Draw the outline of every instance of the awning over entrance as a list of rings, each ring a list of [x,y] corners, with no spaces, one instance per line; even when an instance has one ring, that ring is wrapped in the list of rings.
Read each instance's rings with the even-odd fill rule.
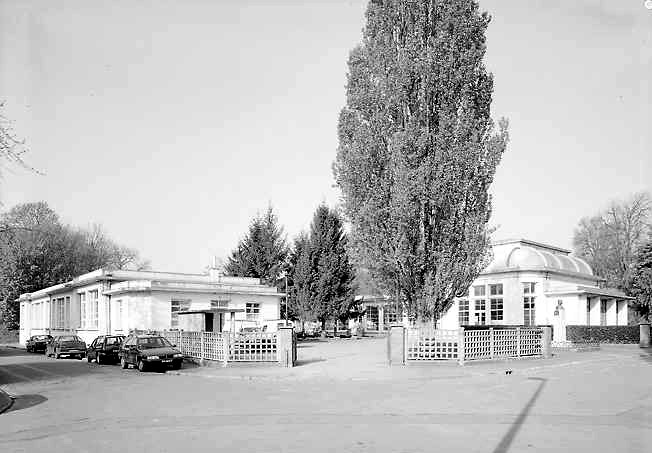
[[[243,312],[246,310],[242,308],[214,308],[210,309],[193,310],[181,311],[178,312],[179,315],[200,314],[206,314],[210,313],[214,314],[223,313],[232,313]]]

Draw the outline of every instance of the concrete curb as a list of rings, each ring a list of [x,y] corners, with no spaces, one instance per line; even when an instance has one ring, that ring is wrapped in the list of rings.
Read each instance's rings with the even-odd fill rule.
[[[0,389],[0,414],[1,414],[8,410],[12,406],[14,401],[12,397],[7,394],[4,390]]]

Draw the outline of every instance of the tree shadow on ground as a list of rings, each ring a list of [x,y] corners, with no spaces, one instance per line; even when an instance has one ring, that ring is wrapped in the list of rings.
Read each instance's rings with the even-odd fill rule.
[[[493,451],[493,453],[504,453],[508,452],[511,445],[517,434],[524,423],[530,411],[544,387],[547,380],[542,378],[527,378],[530,380],[534,380],[539,381],[538,388],[524,407],[519,414],[516,420],[515,420],[510,428]]]
[[[24,395],[20,395],[15,397],[12,405],[5,413],[9,413],[11,412],[29,408],[37,405],[47,401],[47,398],[41,395],[37,394],[26,394]]]

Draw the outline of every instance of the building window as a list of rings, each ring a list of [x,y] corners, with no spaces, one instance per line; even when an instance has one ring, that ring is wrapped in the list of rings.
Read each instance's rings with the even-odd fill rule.
[[[591,324],[590,319],[590,315],[591,303],[590,298],[587,297],[586,308],[586,324],[587,326]]]
[[[392,324],[396,324],[398,321],[398,311],[395,304],[390,304],[385,306],[383,311],[384,323],[384,328],[389,329]]]
[[[476,285],[478,286],[473,286],[473,293],[474,297],[484,297],[486,293],[486,290],[484,285]]]
[[[535,326],[535,297],[526,296],[524,299],[524,326]]]
[[[115,308],[115,330],[122,330],[123,307],[123,303],[121,299],[117,300],[116,299]]]
[[[606,326],[607,324],[607,300],[601,299],[600,302],[600,325],[602,326]]]
[[[529,282],[525,282],[527,283],[523,283],[523,293],[526,294],[534,294],[535,292],[535,283]]]
[[[461,299],[460,301],[459,299],[459,324],[460,326],[469,324],[469,301],[465,299]]]
[[[491,318],[492,321],[503,321],[503,298],[490,298]]]
[[[260,303],[248,302],[247,302],[245,307],[246,317],[247,320],[255,320],[259,319],[260,311]]]
[[[89,292],[89,306],[90,310],[89,316],[89,320],[87,324],[91,329],[98,329],[98,290],[93,290]]]
[[[65,299],[65,307],[64,311],[65,311],[64,315],[65,319],[65,328],[70,328],[71,320],[71,300],[70,296],[66,296]]]
[[[53,300],[54,306],[54,329],[64,329],[65,325],[65,305],[64,298],[60,298]]]
[[[476,299],[474,305],[475,311],[476,325],[486,325],[486,304],[484,299]]]
[[[87,315],[88,309],[86,299],[86,294],[84,293],[80,293],[79,295],[80,311],[80,322],[79,324],[82,330],[88,328],[87,325]]]
[[[492,296],[499,295],[503,295],[503,284],[493,284],[488,286],[490,286],[490,295]]]
[[[174,330],[179,328],[179,312],[187,311],[189,309],[191,301],[189,300],[171,300],[171,317],[170,328]]]
[[[366,328],[369,330],[378,330],[378,308],[375,306],[368,306],[366,309],[366,315],[367,323]]]

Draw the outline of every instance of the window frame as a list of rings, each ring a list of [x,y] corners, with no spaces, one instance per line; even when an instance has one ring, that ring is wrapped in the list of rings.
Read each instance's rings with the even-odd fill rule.
[[[247,320],[256,320],[260,319],[261,302],[245,302],[245,314]]]
[[[490,298],[490,321],[504,321],[504,302],[502,297]]]
[[[465,325],[469,325],[470,319],[470,301],[467,299],[460,299],[458,303],[458,323],[460,326]]]

